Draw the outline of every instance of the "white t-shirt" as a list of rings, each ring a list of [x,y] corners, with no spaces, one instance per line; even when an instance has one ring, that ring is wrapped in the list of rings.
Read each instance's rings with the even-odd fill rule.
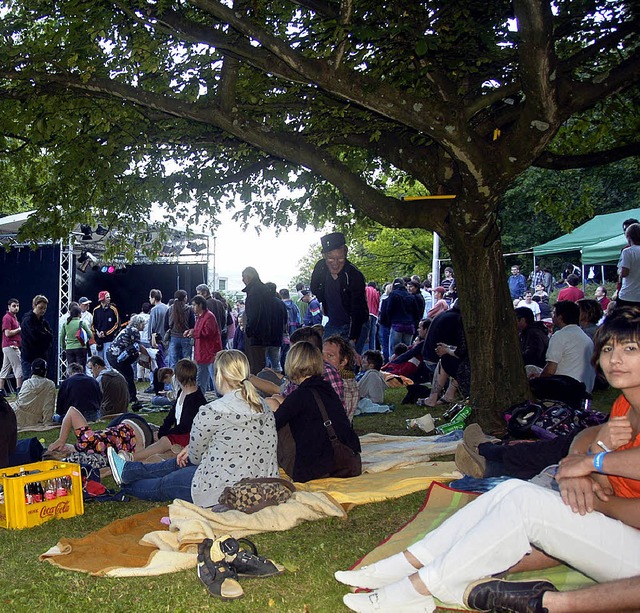
[[[595,371],[591,363],[594,346],[592,341],[578,325],[572,324],[562,328],[551,336],[546,356],[546,360],[557,364],[556,374],[568,376],[580,382],[584,383],[587,391],[591,392],[593,388],[595,379]]]
[[[620,263],[621,266],[630,270],[628,276],[622,278],[622,286],[618,296],[623,300],[634,302],[640,302],[640,245],[632,245],[622,251]]]
[[[518,307],[526,307],[532,310],[535,319],[538,321],[541,313],[540,308],[537,302],[533,301],[531,303],[527,303],[524,299],[518,303]]]

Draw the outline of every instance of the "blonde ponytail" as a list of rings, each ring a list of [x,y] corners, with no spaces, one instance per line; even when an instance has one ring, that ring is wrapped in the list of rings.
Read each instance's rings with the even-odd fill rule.
[[[261,398],[255,386],[249,381],[250,371],[249,363],[244,353],[237,350],[224,350],[217,353],[214,364],[216,388],[220,389],[224,380],[228,384],[233,388],[239,388],[242,398],[249,404],[253,411],[259,413],[263,412],[263,406]]]

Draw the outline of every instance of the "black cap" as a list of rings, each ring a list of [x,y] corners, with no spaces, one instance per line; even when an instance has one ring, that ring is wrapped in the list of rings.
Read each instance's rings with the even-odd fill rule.
[[[321,238],[322,253],[326,253],[332,251],[341,247],[346,244],[344,234],[340,232],[336,232],[326,235]]]

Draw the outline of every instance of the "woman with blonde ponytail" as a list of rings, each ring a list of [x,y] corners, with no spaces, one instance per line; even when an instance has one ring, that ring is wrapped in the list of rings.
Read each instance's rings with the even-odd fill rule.
[[[177,498],[188,501],[205,508],[215,506],[224,488],[246,478],[278,477],[277,438],[274,415],[248,380],[250,372],[248,360],[242,352],[235,350],[224,350],[217,353],[214,365],[214,380],[220,398],[200,408],[192,425],[190,442],[176,458],[155,464],[145,464],[127,461],[110,448],[108,456],[114,478],[126,493],[142,499],[160,501]]]

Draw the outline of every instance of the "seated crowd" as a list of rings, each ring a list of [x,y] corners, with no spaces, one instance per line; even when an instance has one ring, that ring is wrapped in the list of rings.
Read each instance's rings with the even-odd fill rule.
[[[449,268],[440,286],[423,285],[418,278],[396,278],[379,296],[379,307],[369,307],[374,332],[360,355],[340,333],[323,337],[323,328],[314,318],[322,308],[308,290],[299,290],[305,313],[296,312],[288,291],[280,293],[287,313],[281,312],[287,331],[282,353],[265,351],[267,366],[254,374],[249,351],[202,345],[203,315],[208,312],[205,296],[194,298],[195,319],[188,322],[186,296],[179,295],[168,313],[171,367],[154,368],[151,375],[154,404],[167,406],[168,413],[159,429],[128,409],[137,399],[134,371],[143,321],[136,315],[111,343],[105,359],[95,355],[84,364],[71,362],[57,395],[43,359],[34,360],[17,396],[15,411],[0,397],[0,417],[8,427],[0,452],[0,466],[9,466],[16,446],[15,430],[60,421],[60,434],[47,450],[57,458],[99,456],[126,494],[153,502],[179,499],[220,512],[229,509],[218,502],[225,488],[247,478],[264,479],[279,477],[281,468],[293,481],[303,482],[337,475],[332,436],[357,455],[362,449],[352,423],[356,414],[394,410],[385,401],[385,389],[395,379],[408,386],[405,401],[432,408],[468,396],[472,374],[453,271]],[[599,582],[627,581],[640,576],[638,501],[640,493],[637,449],[640,445],[640,362],[640,311],[624,306],[605,315],[599,300],[586,299],[571,290],[551,308],[543,284],[521,291],[522,275],[512,269],[515,317],[521,351],[533,395],[579,406],[593,391],[598,367],[608,384],[621,390],[607,423],[546,442],[511,445],[483,433],[476,424],[466,428],[455,459],[464,473],[476,478],[513,477],[479,497],[403,552],[357,570],[335,572],[338,582],[371,591],[346,595],[343,602],[354,611],[434,611],[437,600],[482,611],[563,611],[568,598],[547,581],[511,583],[494,577],[507,571],[538,570],[563,561]],[[61,335],[69,356],[82,323],[75,307]],[[548,487],[525,482],[555,464]],[[93,429],[90,423],[110,414],[115,417],[104,429]],[[195,360],[182,356],[187,339],[195,341]],[[606,602],[606,593],[592,592],[584,602]],[[210,350],[214,356],[211,369],[202,356]],[[631,582],[629,592],[640,596],[640,584]],[[206,400],[211,378],[216,399]],[[203,318],[220,335],[215,318]],[[568,290],[577,286],[569,273]]]

